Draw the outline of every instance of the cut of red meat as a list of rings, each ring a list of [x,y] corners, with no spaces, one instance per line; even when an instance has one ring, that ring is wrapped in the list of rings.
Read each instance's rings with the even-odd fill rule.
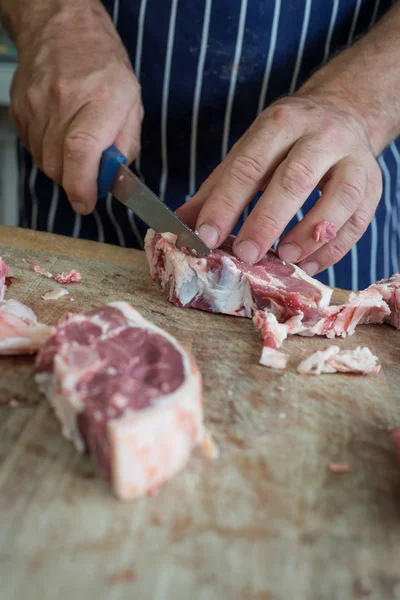
[[[400,329],[400,273],[397,273],[388,279],[384,279],[379,281],[368,288],[370,290],[375,290],[381,294],[384,300],[388,305],[391,313],[384,316],[384,321],[399,329]]]
[[[252,317],[259,308],[274,313],[280,323],[296,315],[303,314],[305,318],[311,317],[317,310],[328,306],[332,295],[332,290],[309,276],[297,266],[281,261],[273,251],[269,252],[265,258],[255,265],[249,265],[238,260],[232,254],[232,236],[208,257],[196,258],[189,256],[175,247],[176,236],[172,234],[158,234],[149,229],[145,241],[145,248],[153,279],[159,282],[167,299],[178,306],[187,307],[239,316]]]
[[[88,449],[111,483],[118,498],[127,500],[140,497],[152,491],[186,465],[193,447],[203,440],[201,377],[192,357],[178,343],[174,338],[145,319],[128,303],[118,302],[84,314],[70,315],[61,320],[54,334],[43,347],[37,358],[37,380],[41,389],[47,396],[62,424],[64,433],[80,450]]]

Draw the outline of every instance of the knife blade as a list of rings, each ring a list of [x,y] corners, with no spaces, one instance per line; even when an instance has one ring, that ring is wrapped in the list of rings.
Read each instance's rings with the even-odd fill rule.
[[[178,235],[176,244],[178,248],[186,248],[194,256],[210,255],[211,251],[198,235],[177,217],[173,211],[156,196],[126,165],[126,158],[115,146],[111,146],[103,152],[100,164],[98,180],[98,198],[103,198],[110,192],[118,200],[130,209],[150,227],[158,233],[164,233],[168,232]]]

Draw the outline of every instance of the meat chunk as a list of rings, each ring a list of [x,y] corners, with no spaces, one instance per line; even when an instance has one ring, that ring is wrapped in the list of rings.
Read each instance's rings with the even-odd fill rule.
[[[8,355],[29,354],[36,353],[53,332],[53,328],[38,322],[36,316],[32,310],[23,304],[15,300],[12,299],[0,302],[0,355]]]
[[[253,318],[253,322],[255,326],[260,332],[263,342],[263,348],[260,360],[260,364],[271,368],[284,369],[287,365],[289,356],[278,350],[289,334],[297,333],[301,327],[302,314],[290,318],[284,323],[279,323],[273,313],[269,313],[265,311],[257,311]]]
[[[400,330],[400,273],[397,273],[388,279],[384,279],[379,281],[368,288],[370,290],[374,290],[381,294],[383,299],[388,305],[391,313],[384,316],[384,321],[390,324]]]
[[[347,350],[341,351],[338,346],[333,345],[312,354],[298,365],[297,371],[302,375],[318,375],[322,373],[353,373],[366,375],[366,374],[379,372],[380,367],[377,363],[377,357],[373,355],[367,347],[358,347],[353,350]]]
[[[289,356],[281,351],[264,345],[262,351],[259,363],[263,366],[275,369],[285,369],[289,360]]]
[[[70,315],[61,319],[54,334],[41,349],[36,362],[38,385],[49,400],[62,424],[63,432],[81,450],[88,450],[111,483],[117,496],[124,500],[138,498],[151,492],[185,466],[193,449],[203,438],[202,388],[200,373],[191,355],[171,336],[145,319],[130,305],[124,302],[116,302],[84,314]]]
[[[316,242],[320,242],[325,243],[330,240],[336,237],[336,231],[334,223],[324,220],[326,221],[322,221],[316,225],[313,233],[313,237]]]
[[[145,248],[152,278],[159,282],[167,299],[178,306],[196,308],[208,311],[240,316],[251,317],[260,309],[273,313],[279,322],[284,322],[296,315],[302,314],[308,318],[330,303],[332,290],[309,276],[297,266],[281,261],[275,253],[270,251],[265,258],[255,265],[248,265],[236,259],[232,253],[232,236],[218,249],[209,256],[200,258],[191,257],[175,247],[176,236],[172,234],[157,234],[152,230],[148,230],[145,241]]]

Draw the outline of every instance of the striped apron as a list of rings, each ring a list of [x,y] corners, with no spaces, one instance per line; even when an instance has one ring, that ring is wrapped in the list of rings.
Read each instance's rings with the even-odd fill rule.
[[[320,66],[370,28],[392,4],[390,0],[103,0],[120,34],[141,84],[145,111],[142,134],[142,150],[133,167],[143,180],[174,210],[191,196],[263,109],[280,96],[293,92]],[[62,189],[37,169],[27,151],[19,146],[20,179],[20,226],[131,247],[142,248],[145,225],[128,210],[110,196],[98,204],[92,215],[81,217],[73,212]],[[382,198],[375,217],[364,236],[340,262],[320,275],[319,279],[331,285],[349,289],[360,289],[399,270],[400,236],[400,138],[387,147],[379,159],[384,181]],[[316,201],[319,192],[314,192],[287,228],[292,227]]]

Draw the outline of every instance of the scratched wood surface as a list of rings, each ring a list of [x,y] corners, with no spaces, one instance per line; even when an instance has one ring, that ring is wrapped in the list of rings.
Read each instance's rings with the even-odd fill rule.
[[[379,375],[367,377],[326,375],[317,378],[297,376],[293,367],[306,354],[327,344],[326,340],[293,338],[285,345],[292,359],[286,372],[274,372],[258,365],[260,342],[249,320],[178,309],[164,301],[156,285],[150,281],[144,256],[140,252],[15,229],[0,228],[0,253],[13,268],[17,277],[7,294],[29,304],[43,322],[54,323],[63,312],[84,310],[112,300],[130,300],[144,315],[168,330],[193,351],[203,374],[205,387],[205,421],[222,451],[218,461],[209,461],[197,451],[186,469],[161,489],[158,495],[127,505],[117,502],[87,457],[79,455],[60,434],[59,423],[34,386],[32,358],[3,358],[0,362],[0,587],[2,600],[139,599],[345,600],[360,597],[385,600],[400,597],[400,465],[396,462],[388,431],[400,424],[400,334],[388,327],[361,327],[355,336],[339,343],[346,348],[366,343],[381,359],[383,369]],[[57,285],[30,271],[22,261],[29,256],[55,273],[75,267],[83,273],[83,283],[68,288],[71,294],[55,302],[44,302],[40,296]],[[327,469],[330,462],[348,462],[352,471],[341,476]]]

